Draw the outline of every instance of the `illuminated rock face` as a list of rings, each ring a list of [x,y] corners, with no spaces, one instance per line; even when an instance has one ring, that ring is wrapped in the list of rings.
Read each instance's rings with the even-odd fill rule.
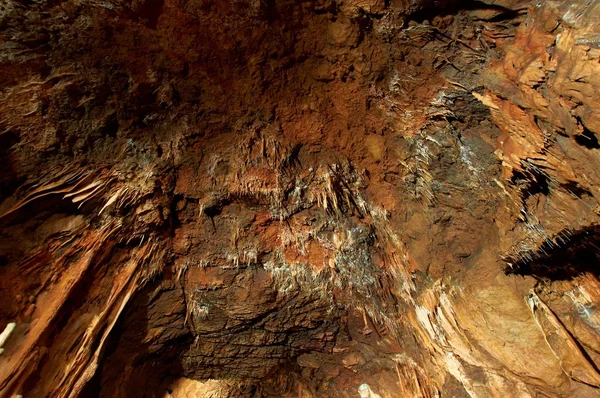
[[[219,396],[228,397],[535,397],[600,396],[600,332],[599,298],[600,205],[600,3],[585,1],[459,1],[233,0],[58,1],[36,2],[8,0],[0,8],[0,306],[0,330],[7,330],[0,358],[0,396],[55,397]]]

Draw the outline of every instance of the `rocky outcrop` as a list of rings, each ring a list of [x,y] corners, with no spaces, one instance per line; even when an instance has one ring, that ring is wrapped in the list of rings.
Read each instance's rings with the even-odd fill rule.
[[[600,396],[600,321],[597,316],[600,174],[600,122],[597,115],[600,48],[600,5],[592,1],[356,1],[310,0],[302,1],[182,0],[29,2],[10,0],[1,6],[0,181],[0,328],[15,322],[3,341],[0,359],[0,395],[34,397],[72,396],[389,397]]]

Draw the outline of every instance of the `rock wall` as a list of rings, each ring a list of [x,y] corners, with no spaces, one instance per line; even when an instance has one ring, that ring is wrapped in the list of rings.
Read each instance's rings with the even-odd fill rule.
[[[597,110],[600,76],[600,3],[593,1],[246,0],[79,0],[45,1],[7,0],[0,8],[0,163],[0,328],[14,321],[0,346],[0,396],[51,397],[414,397],[600,397],[600,317],[594,312],[599,301],[600,121]]]

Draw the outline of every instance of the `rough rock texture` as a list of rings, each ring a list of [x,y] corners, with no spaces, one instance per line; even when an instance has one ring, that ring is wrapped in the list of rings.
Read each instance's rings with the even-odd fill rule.
[[[598,1],[270,0],[43,0],[6,0],[0,7],[0,328],[15,321],[0,349],[0,396],[49,397],[571,397],[600,397],[600,292],[598,276],[600,237],[600,5]]]

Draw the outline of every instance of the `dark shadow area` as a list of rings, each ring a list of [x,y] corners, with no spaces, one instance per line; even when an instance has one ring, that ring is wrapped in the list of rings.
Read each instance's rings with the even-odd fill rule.
[[[589,149],[600,149],[600,143],[594,133],[584,127],[584,131],[580,134],[575,136],[575,141],[580,145],[585,147]]]
[[[158,388],[183,375],[183,367],[180,359],[183,350],[187,349],[192,343],[192,338],[184,324],[184,312],[175,311],[169,312],[175,307],[174,302],[178,300],[183,311],[183,299],[178,287],[162,288],[153,283],[140,291],[116,325],[104,349],[104,353],[99,362],[99,367],[93,378],[87,383],[80,397],[111,397],[118,396],[141,397],[163,396]],[[159,336],[151,337],[157,330],[165,330]]]
[[[562,231],[552,239],[547,240],[537,250],[520,254],[507,259],[511,265],[505,269],[506,274],[528,275],[543,279],[556,280],[568,280],[585,273],[591,273],[595,275],[600,275],[600,225],[593,225],[577,231]]]
[[[538,169],[530,169],[532,168],[521,171],[514,170],[511,178],[510,183],[520,189],[524,203],[529,198],[537,194],[541,194],[547,196],[550,192],[550,188],[548,178],[545,173]]]
[[[496,22],[500,22],[506,20],[512,20],[518,17],[524,11],[520,9],[513,10],[499,5],[489,4],[474,0],[467,1],[455,0],[433,0],[424,8],[411,15],[410,19],[418,22],[422,22],[426,20],[431,21],[434,17],[439,16],[443,17],[449,15],[457,15],[462,11],[485,10],[494,10],[500,12],[495,16],[489,21]]]
[[[13,161],[11,151],[13,146],[17,144],[20,140],[19,134],[13,130],[7,129],[6,131],[0,134],[0,164],[2,167],[2,173],[0,173],[0,203],[14,192],[23,181],[23,178],[19,179],[12,165]]]

